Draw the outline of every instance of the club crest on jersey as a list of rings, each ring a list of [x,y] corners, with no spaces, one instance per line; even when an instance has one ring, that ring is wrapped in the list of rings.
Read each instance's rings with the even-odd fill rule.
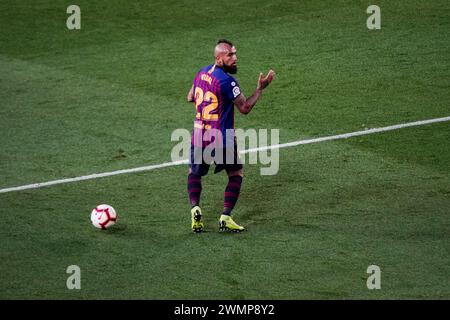
[[[234,87],[232,91],[233,93],[234,98],[235,98],[240,95],[241,91],[240,93],[240,88],[236,86],[237,87]]]

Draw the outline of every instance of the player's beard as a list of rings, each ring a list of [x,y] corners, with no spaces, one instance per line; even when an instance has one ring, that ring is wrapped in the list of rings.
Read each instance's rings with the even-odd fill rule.
[[[238,69],[237,66],[238,65],[227,65],[223,64],[223,67],[224,71],[230,74],[236,74]]]

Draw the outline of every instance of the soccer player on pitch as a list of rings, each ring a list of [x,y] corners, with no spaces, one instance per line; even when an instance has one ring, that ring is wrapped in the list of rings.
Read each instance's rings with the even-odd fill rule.
[[[215,173],[225,169],[228,176],[228,183],[225,190],[223,212],[219,220],[219,227],[221,231],[241,231],[245,228],[237,224],[231,217],[231,213],[239,197],[243,176],[243,167],[239,159],[234,132],[234,105],[242,114],[248,114],[256,104],[263,91],[272,81],[275,74],[271,69],[265,77],[260,73],[256,88],[252,96],[246,98],[240,89],[238,82],[230,74],[237,74],[237,56],[235,47],[229,40],[218,40],[214,50],[215,64],[204,67],[199,71],[187,96],[187,101],[195,103],[197,112],[194,124],[194,133],[192,137],[188,179],[188,192],[191,205],[192,231],[197,232],[202,232],[204,227],[201,210],[199,206],[202,187],[201,180],[208,172],[211,160],[206,161],[203,156],[206,149],[213,158],[216,165]]]

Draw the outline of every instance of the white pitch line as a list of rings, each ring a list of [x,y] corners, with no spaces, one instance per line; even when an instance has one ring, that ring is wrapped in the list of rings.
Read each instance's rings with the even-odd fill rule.
[[[83,176],[73,178],[69,178],[45,182],[26,185],[15,187],[0,189],[0,193],[4,193],[16,191],[20,191],[30,189],[34,189],[54,185],[94,179],[111,176],[122,174],[139,172],[152,170],[166,167],[179,165],[184,164],[188,164],[188,160],[180,160],[182,161],[169,162],[156,165],[152,165],[141,167],[134,168],[102,173]]]
[[[435,123],[450,121],[450,116],[448,117],[438,118],[413,122],[394,125],[385,127],[369,129],[365,130],[331,136],[295,141],[287,143],[268,146],[244,150],[240,151],[241,154],[277,149],[321,142],[326,141],[351,138],[349,137],[361,136],[375,133],[391,131],[409,127],[420,126]],[[0,193],[4,193],[40,188],[53,185],[69,183],[74,182],[94,179],[122,174],[133,173],[146,171],[179,165],[188,164],[188,160],[179,160],[181,161],[168,162],[160,164],[120,170],[109,172],[94,174],[72,178],[63,179],[8,188],[0,189]]]
[[[280,148],[283,148],[320,142],[333,140],[344,139],[357,136],[361,136],[376,133],[390,131],[404,128],[409,127],[418,126],[435,123],[441,122],[445,122],[450,121],[450,116],[448,117],[438,118],[407,123],[378,128],[374,128],[365,130],[331,136],[324,137],[305,140],[300,140],[282,144],[268,146],[255,148],[241,151],[240,153],[247,153],[263,151]]]

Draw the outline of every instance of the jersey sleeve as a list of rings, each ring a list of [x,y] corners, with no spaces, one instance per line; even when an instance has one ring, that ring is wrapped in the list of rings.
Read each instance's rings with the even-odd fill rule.
[[[222,90],[225,95],[232,101],[233,101],[241,94],[241,90],[239,85],[237,81],[232,77],[228,77],[223,83],[222,86]]]

